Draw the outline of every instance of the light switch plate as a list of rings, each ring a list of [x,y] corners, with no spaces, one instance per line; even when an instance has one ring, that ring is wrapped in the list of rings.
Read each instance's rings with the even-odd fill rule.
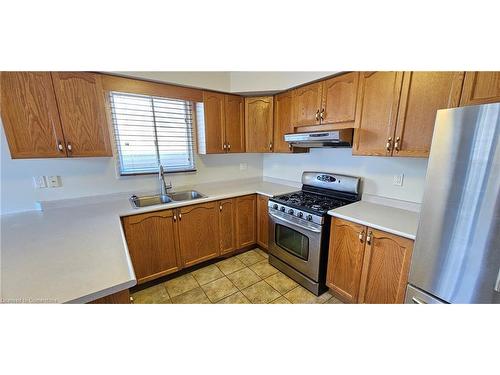
[[[403,186],[403,184],[404,174],[400,174],[398,175],[394,175],[393,178],[393,185],[398,186]]]
[[[62,186],[61,185],[61,181],[60,176],[47,176],[47,183],[50,188],[54,188]]]
[[[33,179],[34,184],[35,188],[39,189],[42,188],[47,188],[47,182],[45,178],[45,176],[34,176]]]

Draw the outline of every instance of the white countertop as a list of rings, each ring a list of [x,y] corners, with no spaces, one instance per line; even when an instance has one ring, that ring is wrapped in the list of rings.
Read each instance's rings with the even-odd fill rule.
[[[364,201],[360,201],[348,205],[331,210],[328,213],[329,215],[350,221],[384,231],[410,239],[415,240],[418,223],[419,213],[412,211],[374,203]]]
[[[85,303],[93,300],[131,287],[137,284],[121,225],[120,217],[147,212],[155,211],[256,193],[272,196],[298,190],[297,187],[256,180],[244,180],[196,185],[176,188],[175,190],[195,189],[208,197],[188,202],[170,203],[137,209],[132,208],[127,198],[131,194],[114,195],[109,197],[101,196],[76,200],[68,200],[48,204],[46,210],[4,215],[0,217],[2,234],[1,243],[1,297],[4,302],[14,301],[27,302]]]

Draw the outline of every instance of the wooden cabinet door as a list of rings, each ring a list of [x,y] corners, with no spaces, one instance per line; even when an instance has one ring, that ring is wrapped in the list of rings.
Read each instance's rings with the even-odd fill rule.
[[[0,89],[1,115],[10,151],[12,158],[34,158],[67,157],[64,147],[64,139],[50,73],[46,72],[2,72],[0,77],[1,85]],[[57,147],[61,144],[62,151]]]
[[[203,94],[204,122],[205,126],[204,131],[205,152],[208,154],[221,153],[225,152],[225,95],[217,93],[204,91]]]
[[[96,74],[77,72],[53,72],[52,77],[68,155],[77,157],[86,156],[112,156],[108,123],[107,119],[104,93],[100,76]]]
[[[292,92],[285,92],[275,96],[274,101],[274,137],[273,152],[280,152],[284,153],[293,151],[288,143],[284,141],[284,136],[285,134],[294,132],[292,121]]]
[[[245,152],[245,141],[244,118],[244,101],[243,97],[232,95],[225,95],[225,132],[226,152],[241,153]]]
[[[181,265],[177,247],[176,236],[176,224],[173,210],[162,211],[130,216],[122,218],[122,222],[129,251],[136,276],[139,284],[174,272],[178,271]]]
[[[327,269],[327,278],[326,283],[335,295],[345,302],[356,303],[358,298],[365,244],[366,227],[361,225],[337,218],[332,218]]]
[[[183,266],[188,267],[207,260],[216,257],[220,254],[218,205],[216,201],[207,203],[181,207],[178,211],[179,247]]]
[[[391,153],[401,89],[403,72],[367,72],[360,74],[360,79],[358,92],[355,130],[354,134],[353,155],[362,155],[389,156]],[[390,138],[390,143],[388,148],[386,146]]]
[[[358,302],[363,303],[403,303],[407,284],[409,269],[413,247],[413,241],[405,238],[370,228],[368,228],[361,280],[359,297]]]
[[[317,125],[320,123],[319,114],[321,108],[322,92],[322,82],[307,85],[293,90],[293,125],[296,127]]]
[[[253,97],[245,98],[245,114],[246,152],[256,152],[260,153],[265,152],[272,152],[273,146],[273,96],[266,96],[264,97]]]
[[[219,204],[219,226],[220,248],[220,255],[225,254],[233,252],[237,249],[236,236],[236,204],[234,199],[227,199],[218,202]]]
[[[393,156],[429,157],[429,155],[437,110],[455,107],[459,105],[464,73],[460,72],[404,72],[403,83],[394,142]]]
[[[500,102],[500,72],[496,71],[483,71],[481,72],[466,72],[462,93],[460,106],[484,104]]]
[[[359,72],[351,72],[323,81],[322,96],[322,105],[320,113],[321,124],[339,124],[345,126],[353,125],[355,121],[356,103],[359,80]]]
[[[255,194],[245,196],[236,198],[237,210],[237,246],[239,249],[256,243],[256,199]]]
[[[258,194],[256,203],[257,205],[257,242],[259,246],[266,250],[268,249],[269,235],[269,227],[268,206],[268,202],[269,198],[266,196]]]

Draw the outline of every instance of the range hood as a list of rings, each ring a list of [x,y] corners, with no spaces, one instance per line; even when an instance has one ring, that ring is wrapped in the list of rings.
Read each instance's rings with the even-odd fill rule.
[[[295,133],[285,134],[284,136],[284,140],[294,147],[312,148],[329,147],[352,147],[353,129],[341,129],[337,130],[320,132]]]

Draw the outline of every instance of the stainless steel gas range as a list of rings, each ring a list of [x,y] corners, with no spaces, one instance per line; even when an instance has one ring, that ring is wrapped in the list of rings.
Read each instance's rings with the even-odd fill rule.
[[[302,191],[276,196],[269,199],[268,207],[270,220],[269,251],[269,262],[291,278],[318,296],[327,289],[325,284],[330,226],[330,216],[326,214],[329,210],[360,200],[359,188],[361,178],[337,174],[318,172],[303,172],[302,179]]]

